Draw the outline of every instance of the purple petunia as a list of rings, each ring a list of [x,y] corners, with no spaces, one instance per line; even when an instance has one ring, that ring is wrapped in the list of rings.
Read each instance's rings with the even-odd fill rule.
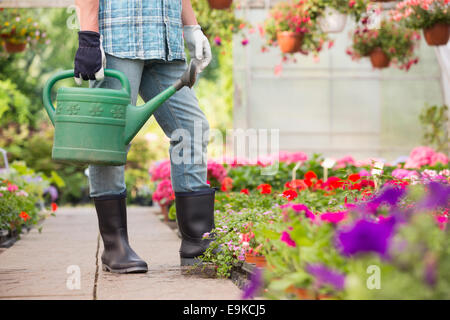
[[[44,190],[44,194],[49,193],[51,198],[51,201],[54,202],[58,199],[58,191],[55,186],[50,186]]]
[[[345,285],[345,275],[335,270],[331,269],[324,265],[320,264],[310,264],[306,266],[306,271],[315,277],[319,287],[323,285],[329,285],[333,286],[337,290],[343,290]]]
[[[249,284],[244,288],[242,295],[242,299],[252,299],[258,292],[262,287],[263,285],[262,272],[260,268],[255,268],[251,276]]]
[[[356,221],[353,225],[348,228],[341,228],[337,233],[336,239],[338,248],[343,255],[348,256],[352,256],[358,253],[371,252],[378,253],[382,258],[387,258],[388,251],[391,237],[393,233],[395,224],[395,218],[392,218],[378,222],[374,222],[363,219]]]
[[[421,208],[429,209],[444,208],[449,206],[450,198],[450,186],[446,185],[436,182],[430,182],[428,185],[428,194],[423,200],[419,206]]]
[[[392,206],[395,206],[401,199],[405,194],[405,190],[401,188],[392,187],[388,186],[388,187],[383,188],[379,194],[369,202],[379,205],[383,203],[387,203]]]

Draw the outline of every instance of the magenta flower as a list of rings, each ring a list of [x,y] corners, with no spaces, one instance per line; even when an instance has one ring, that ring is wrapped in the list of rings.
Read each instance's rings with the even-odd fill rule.
[[[13,184],[8,184],[7,190],[10,192],[18,191],[18,186]]]
[[[336,245],[341,253],[346,256],[352,256],[359,253],[364,253],[373,252],[378,254],[382,257],[387,258],[388,251],[392,234],[393,235],[395,223],[395,219],[390,219],[380,222],[373,222],[363,219],[362,219],[355,222],[353,225],[341,228],[337,233],[336,238]]]
[[[149,170],[149,173],[151,177],[152,181],[154,181],[170,179],[170,173],[171,165],[170,160],[164,160],[156,162]]]
[[[343,290],[345,286],[345,275],[335,270],[331,269],[324,265],[316,263],[318,264],[310,264],[306,266],[306,271],[315,277],[317,285],[320,287],[324,285],[330,285],[334,287],[337,291]]]
[[[291,207],[294,211],[299,212],[304,212],[306,217],[314,221],[315,220],[315,216],[313,212],[305,205],[303,204],[292,204]]]
[[[243,46],[246,46],[249,42],[250,41],[246,38],[242,40],[241,43]]]
[[[222,42],[221,38],[218,36],[217,35],[214,39],[214,41],[217,46],[221,46]]]
[[[321,220],[324,221],[337,224],[338,223],[342,221],[347,217],[348,213],[347,211],[340,211],[336,212],[326,212],[321,214],[320,217]]]
[[[280,240],[284,242],[289,246],[292,247],[296,247],[296,245],[295,241],[293,241],[288,232],[284,231],[283,231],[281,235]]]

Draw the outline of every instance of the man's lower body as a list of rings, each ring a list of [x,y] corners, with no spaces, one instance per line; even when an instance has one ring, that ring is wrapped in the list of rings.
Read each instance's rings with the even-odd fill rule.
[[[171,178],[174,192],[178,223],[182,239],[180,255],[182,265],[191,265],[198,262],[198,258],[208,247],[210,240],[202,238],[203,234],[210,231],[214,226],[214,191],[207,183],[206,151],[208,140],[209,125],[205,116],[198,106],[198,102],[192,89],[184,87],[161,106],[154,114],[156,120],[170,140]],[[90,196],[94,199],[99,221],[99,226],[104,245],[102,260],[104,270],[120,273],[137,272],[147,272],[147,264],[131,249],[128,240],[126,217],[126,188],[124,176],[124,166],[111,166],[89,165]],[[158,60],[144,60],[124,59],[107,55],[107,68],[122,71],[130,81],[132,104],[136,104],[138,93],[146,102],[174,83],[182,74],[187,67],[184,61],[165,62]],[[92,84],[96,87],[120,89],[120,84],[117,79],[105,78],[105,80]]]

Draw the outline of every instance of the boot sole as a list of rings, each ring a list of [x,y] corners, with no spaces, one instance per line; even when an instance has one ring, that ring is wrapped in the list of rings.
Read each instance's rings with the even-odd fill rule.
[[[107,272],[123,274],[128,273],[146,273],[148,270],[148,268],[144,267],[138,267],[140,266],[126,268],[122,269],[114,269],[110,267],[105,264],[102,264],[102,270]]]

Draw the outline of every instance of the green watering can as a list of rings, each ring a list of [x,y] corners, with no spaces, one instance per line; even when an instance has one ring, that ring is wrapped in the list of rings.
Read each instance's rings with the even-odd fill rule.
[[[52,158],[59,162],[85,164],[122,165],[126,163],[127,151],[127,146],[154,112],[160,106],[177,91],[185,86],[192,87],[196,79],[199,61],[192,59],[185,73],[175,83],[142,106],[131,106],[130,84],[126,76],[120,71],[109,69],[105,69],[105,76],[113,77],[120,81],[122,89],[118,90],[101,88],[92,88],[62,87],[57,90],[57,109],[53,105],[51,99],[51,91],[54,84],[59,80],[74,77],[74,70],[66,70],[55,74],[45,84],[43,94],[43,103],[50,119],[55,128],[54,141],[52,153]]]

